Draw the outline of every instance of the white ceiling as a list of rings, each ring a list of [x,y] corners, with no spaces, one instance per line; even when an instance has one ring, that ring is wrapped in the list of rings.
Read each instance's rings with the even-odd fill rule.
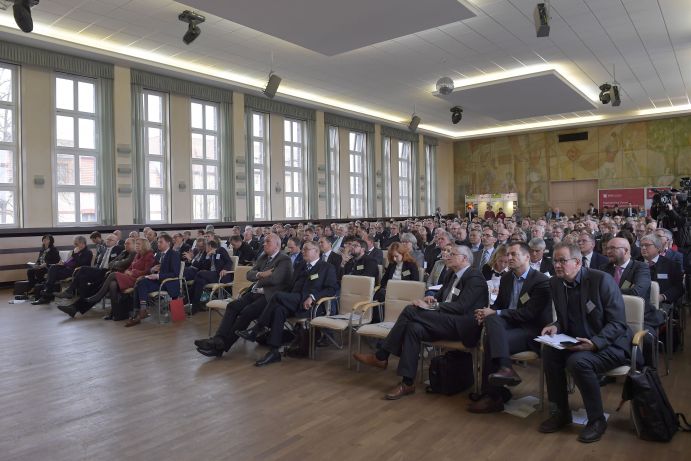
[[[540,127],[542,122],[570,125],[574,116],[586,121],[637,118],[642,110],[680,106],[678,110],[691,111],[689,88],[691,80],[691,9],[689,0],[551,0],[551,32],[548,38],[536,38],[533,17],[536,0],[463,0],[475,17],[385,41],[334,56],[327,56],[203,11],[207,18],[200,37],[188,47],[181,40],[186,27],[176,16],[188,6],[169,0],[45,0],[33,9],[35,32],[24,36],[15,26],[10,11],[0,12],[0,37],[59,46],[70,53],[96,48],[107,54],[107,61],[130,55],[140,62],[155,61],[168,68],[182,68],[187,75],[197,72],[239,88],[258,88],[264,84],[274,54],[273,70],[283,78],[278,98],[307,101],[332,111],[335,106],[364,117],[407,124],[413,109],[422,119],[421,130],[457,138],[502,130],[510,131]],[[616,65],[616,79],[621,85],[622,105],[617,108],[597,104],[596,109],[573,113],[535,116],[509,121],[492,121],[491,114],[465,115],[460,125],[451,125],[449,108],[452,104],[433,95],[435,81],[443,75],[459,80],[535,65],[554,66],[583,92],[596,99],[598,84],[612,80],[612,66]],[[361,22],[351,34],[376,38],[368,24],[376,18],[385,24],[390,18],[373,17],[367,3],[329,0],[335,9],[298,10],[304,19],[321,24],[337,21],[338,6],[357,4]],[[417,0],[398,0],[399,5],[428,4]],[[217,0],[217,4],[232,4],[234,0]],[[487,104],[496,108],[504,99]],[[307,0],[291,0],[295,6]]]

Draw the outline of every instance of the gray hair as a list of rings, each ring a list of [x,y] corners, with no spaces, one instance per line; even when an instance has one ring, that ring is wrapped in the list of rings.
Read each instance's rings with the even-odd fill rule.
[[[661,239],[655,234],[651,233],[643,236],[640,240],[641,242],[646,241],[650,242],[651,243],[656,247],[658,251],[662,250],[663,246]]]
[[[469,247],[465,245],[455,245],[456,248],[459,253],[463,255],[467,258],[469,265],[472,266],[474,259],[473,253],[470,247]]]
[[[538,237],[531,239],[528,244],[528,246],[532,249],[540,250],[544,250],[546,248],[546,244],[544,240],[541,238]]]
[[[401,234],[400,237],[401,242],[408,242],[412,244],[413,248],[417,248],[417,238],[411,233],[406,232]]]
[[[82,244],[86,245],[87,242],[85,237],[80,235],[74,238],[74,241],[80,244]]]
[[[662,231],[670,243],[673,241],[673,233],[669,230],[665,228],[658,228],[655,230]]]

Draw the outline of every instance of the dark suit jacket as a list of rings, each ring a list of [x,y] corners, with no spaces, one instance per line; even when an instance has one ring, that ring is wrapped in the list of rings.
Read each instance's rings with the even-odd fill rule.
[[[253,249],[250,245],[243,241],[238,249],[233,251],[234,256],[238,256],[239,260],[239,265],[248,265],[252,264],[257,259],[257,255]]]
[[[160,262],[159,277],[159,283],[167,278],[176,278],[180,276],[180,268],[181,262],[179,253],[178,253],[171,248],[166,253],[162,255]],[[163,286],[163,290],[167,291],[171,298],[176,298],[180,296],[180,284],[178,280],[168,282]]]
[[[401,280],[419,281],[419,269],[418,265],[414,262],[404,261],[402,267]],[[382,288],[386,286],[388,282],[394,274],[396,267],[396,263],[390,263],[387,267],[382,277],[381,283],[380,285]]]
[[[304,263],[303,257],[301,252],[299,252],[296,257],[294,261],[292,263],[294,270],[298,268],[302,263]],[[291,261],[292,261],[291,255],[287,255]]]
[[[337,279],[339,283],[343,275],[342,259],[341,255],[331,250],[327,259],[327,263],[333,265],[337,275]]]
[[[90,266],[92,261],[93,255],[91,251],[86,246],[84,249],[75,253],[74,249],[70,256],[65,263],[65,267],[73,269],[83,266]]]
[[[610,262],[607,257],[595,251],[591,254],[590,269],[596,269],[600,270]]]
[[[344,268],[343,275],[353,275],[375,277],[375,285],[379,285],[379,271],[378,266],[373,258],[363,255],[362,257],[356,260],[354,258],[347,262]]]
[[[247,274],[247,280],[256,283],[256,288],[263,288],[265,297],[268,302],[276,292],[289,290],[293,274],[293,268],[289,257],[284,253],[279,251],[271,262],[267,262],[269,257],[264,253],[259,257],[253,267]],[[269,277],[261,279],[257,279],[257,273],[265,271],[270,269],[274,269],[272,273]]]
[[[519,299],[515,310],[509,309],[515,280],[512,272],[508,272],[502,276],[496,301],[491,307],[496,310],[501,309],[501,317],[505,319],[511,324],[528,324],[539,330],[545,326],[552,323],[551,297],[548,277],[540,272],[530,269],[519,294]]]
[[[231,271],[233,270],[233,262],[229,254],[225,248],[220,247],[216,249],[216,252],[210,258],[207,256],[209,260],[209,266],[214,268],[218,273],[222,270]]]
[[[658,282],[660,289],[660,294],[664,294],[666,298],[665,303],[674,303],[683,295],[683,287],[682,276],[677,264],[665,257],[660,255],[657,262],[650,269],[651,280]]]
[[[400,242],[400,234],[396,234],[395,236],[389,237],[381,241],[380,245],[382,249],[387,249],[392,243],[396,242]]]
[[[684,270],[684,265],[683,256],[680,252],[669,249],[665,252],[665,257],[670,260],[677,264],[681,272],[685,271]]]
[[[582,268],[580,286],[580,304],[584,326],[587,336],[600,351],[611,346],[619,350],[615,352],[621,357],[629,357],[629,352],[632,334],[626,322],[624,303],[621,292],[610,275],[598,270]],[[562,279],[554,277],[549,280],[551,294],[555,306],[557,317],[556,325],[559,333],[566,331],[568,324],[566,290]]]
[[[622,294],[641,297],[648,302],[650,298],[650,284],[651,280],[649,268],[647,264],[640,261],[631,260],[623,272],[619,284]],[[609,263],[600,269],[614,277],[615,271],[615,267],[613,263]]]
[[[42,247],[39,251],[39,255],[36,261],[36,264],[39,265],[41,264],[41,259],[43,256],[43,263],[49,266],[60,262],[60,256],[59,251],[56,247],[52,246],[47,248]]]
[[[383,262],[383,252],[382,250],[375,247],[373,247],[371,251],[366,252],[366,255],[374,259],[378,265],[384,265]]]
[[[544,274],[544,273],[548,273],[553,276],[555,275],[555,272],[552,260],[549,258],[543,256],[543,258],[541,262],[539,271]]]
[[[424,252],[426,266],[425,271],[428,275],[430,273],[433,267],[437,260],[441,259],[441,249],[436,244],[432,244],[427,246]]]
[[[109,270],[119,272],[123,272],[128,269],[133,260],[135,256],[135,252],[122,251],[118,255],[109,265]]]
[[[311,295],[317,300],[323,297],[332,296],[338,291],[338,284],[335,270],[332,265],[321,260],[319,260],[311,269],[308,273],[306,270],[306,264],[304,261],[294,269],[291,292],[301,294],[301,300],[304,301]]]
[[[124,250],[124,247],[119,245],[115,245],[111,250],[108,261],[107,266]],[[103,258],[107,251],[107,247],[106,250],[101,253],[99,253],[94,264],[96,267],[100,267],[103,261]]]
[[[448,269],[442,288],[435,296],[439,304],[440,312],[458,315],[473,314],[475,310],[489,305],[489,295],[486,281],[482,275],[478,270],[469,267],[463,274],[460,281],[457,285],[458,293],[453,295],[450,302],[444,301],[448,293],[449,286],[453,281],[455,277],[455,273]]]

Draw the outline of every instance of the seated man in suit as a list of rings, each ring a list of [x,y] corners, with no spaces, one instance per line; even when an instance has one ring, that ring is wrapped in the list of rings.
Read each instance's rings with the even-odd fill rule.
[[[681,272],[684,272],[684,265],[683,254],[679,252],[672,249],[673,239],[673,234],[670,230],[663,228],[658,228],[654,230],[655,235],[657,235],[661,242],[663,246],[663,248],[660,254],[670,260],[671,260],[677,264]]]
[[[588,422],[577,439],[585,443],[598,441],[607,429],[598,375],[629,362],[632,334],[626,322],[624,303],[621,292],[610,275],[598,270],[582,268],[582,253],[578,246],[563,242],[555,246],[553,262],[557,276],[550,279],[551,296],[556,309],[557,321],[542,330],[541,335],[561,333],[577,338],[579,343],[562,351],[548,346],[544,348],[543,359],[549,401],[552,408],[552,415],[540,425],[539,431],[545,433],[557,432],[572,422],[568,399],[566,372],[568,370],[581,394],[587,414]]]
[[[124,327],[131,327],[139,324],[144,319],[148,317],[147,306],[148,295],[153,292],[158,291],[162,281],[171,278],[176,278],[180,276],[180,268],[181,262],[180,255],[172,249],[173,242],[171,237],[167,234],[162,233],[157,239],[157,247],[160,253],[159,264],[151,269],[151,274],[147,275],[136,283],[133,294],[133,314]],[[180,296],[180,283],[177,279],[165,283],[162,288],[173,299]]]
[[[82,236],[76,236],[73,241],[75,247],[71,254],[66,261],[60,261],[49,267],[43,289],[36,300],[31,303],[33,305],[47,304],[52,300],[54,291],[57,291],[57,283],[71,276],[76,269],[85,266],[90,266],[93,256],[92,252],[87,247],[86,237]]]
[[[268,303],[254,327],[248,330],[236,331],[237,335],[249,341],[256,341],[257,336],[269,326],[270,330],[267,342],[271,350],[261,359],[256,362],[255,366],[261,367],[282,360],[278,349],[282,346],[283,329],[286,319],[292,316],[304,317],[310,315],[310,311],[318,299],[334,295],[338,289],[338,284],[335,270],[331,264],[325,262],[320,259],[318,245],[313,241],[303,243],[302,251],[304,262],[294,270],[290,291],[283,291],[276,293]]]
[[[210,265],[209,270],[200,270],[195,274],[191,297],[192,310],[193,312],[201,310],[205,304],[200,301],[205,285],[212,283],[230,283],[233,279],[233,262],[225,248],[221,247],[216,240],[209,240],[207,243],[207,253],[206,257]]]
[[[300,248],[301,242],[298,238],[294,237],[290,237],[287,242],[286,247],[286,252],[290,259],[293,267],[295,270],[303,261],[303,257]]]
[[[512,366],[511,354],[528,350],[539,350],[538,344],[533,339],[540,334],[543,327],[552,322],[551,300],[548,277],[530,266],[530,248],[523,242],[508,245],[508,264],[511,271],[501,277],[497,299],[491,308],[478,309],[475,313],[476,320],[485,326],[486,344],[483,371],[483,397],[469,406],[468,411],[476,413],[486,413],[503,411],[505,398],[503,393],[510,394],[504,390],[503,385],[517,385],[522,381]]]
[[[233,255],[239,257],[238,264],[241,265],[252,265],[257,258],[257,256],[252,248],[247,242],[243,241],[242,237],[238,235],[234,235],[230,237],[230,244],[233,250]]]
[[[481,270],[483,266],[487,264],[491,258],[492,254],[495,249],[495,245],[497,238],[497,233],[489,228],[484,228],[481,235],[482,249],[477,251],[473,252],[474,263],[473,267],[476,269]]]
[[[631,258],[629,242],[625,238],[617,237],[608,241],[606,245],[606,250],[607,256],[610,262],[600,269],[613,276],[614,280],[624,295],[629,295],[641,297],[646,303],[644,323],[651,331],[655,331],[664,321],[660,312],[656,311],[650,301],[650,287],[651,281],[649,265],[640,261],[636,261]]]
[[[336,271],[339,284],[342,277],[342,256],[332,250],[332,245],[330,240],[327,237],[323,236],[319,239],[318,243],[321,254],[321,259],[326,262],[334,266],[334,268]]]
[[[343,275],[356,275],[374,277],[376,286],[379,282],[379,270],[375,260],[370,257],[365,255],[366,243],[360,239],[352,239],[349,246],[349,250],[346,255],[345,251],[344,253],[342,265],[343,265]]]
[[[443,256],[448,269],[448,274],[442,288],[434,298],[430,296],[415,301],[404,309],[379,350],[374,354],[353,354],[354,359],[362,363],[384,369],[388,364],[388,359],[391,353],[400,357],[397,373],[403,379],[394,389],[385,395],[386,400],[396,400],[415,392],[414,379],[416,375],[422,341],[451,340],[461,341],[468,347],[474,347],[479,339],[481,330],[474,317],[474,311],[488,305],[488,289],[484,278],[478,270],[472,268],[472,252],[467,246],[448,246]]]
[[[191,247],[186,241],[183,234],[179,232],[173,233],[173,249],[181,255],[191,250]]]
[[[247,280],[254,282],[251,288],[234,301],[228,303],[222,320],[214,336],[208,339],[195,340],[197,351],[203,355],[211,357],[219,357],[225,352],[229,351],[238,338],[236,331],[246,329],[252,321],[259,317],[275,293],[290,290],[293,270],[289,257],[280,251],[281,241],[279,235],[271,233],[264,240],[262,254],[247,275]]]
[[[641,237],[640,242],[641,253],[645,263],[649,266],[651,281],[656,281],[659,285],[660,290],[658,300],[660,304],[674,304],[680,299],[683,294],[683,277],[677,264],[659,253],[664,248],[661,240],[654,234],[649,234]]]
[[[594,251],[596,244],[594,237],[588,231],[583,231],[578,236],[577,242],[581,252],[581,259],[583,267],[597,269],[599,269],[608,263],[608,258]]]
[[[530,267],[539,272],[550,276],[554,276],[554,268],[550,258],[544,256],[546,246],[545,241],[541,238],[532,238],[528,244],[530,251]]]
[[[182,261],[185,265],[184,274],[184,278],[188,281],[193,281],[196,275],[200,271],[210,269],[210,259],[207,258],[206,239],[202,237],[196,239],[195,245],[193,249],[185,253],[181,254]]]
[[[365,255],[370,257],[374,259],[378,265],[383,265],[383,251],[380,249],[375,247],[374,242],[374,237],[366,232],[362,231],[360,234],[362,239],[366,242],[366,248]]]

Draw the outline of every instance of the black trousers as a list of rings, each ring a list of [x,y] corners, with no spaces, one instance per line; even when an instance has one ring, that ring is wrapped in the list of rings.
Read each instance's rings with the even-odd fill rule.
[[[69,268],[62,265],[56,265],[58,264],[52,266],[48,269],[45,286],[43,293],[44,296],[52,296],[52,292],[56,290],[55,286],[59,281],[67,278],[71,276],[74,270],[73,268]]]
[[[84,299],[95,294],[105,281],[108,270],[101,268],[84,266],[75,275],[69,289],[79,294],[79,298],[75,305],[79,312],[83,314],[93,307],[93,304],[87,303]]]
[[[538,352],[540,347],[533,339],[540,334],[540,328],[527,324],[513,324],[505,318],[495,314],[485,318],[484,322],[485,328],[485,350],[483,368],[483,391],[491,395],[497,395],[499,390],[488,383],[488,375],[495,372],[502,366],[507,366],[511,364],[510,355],[520,352],[532,350]]]
[[[194,304],[199,302],[204,289],[204,286],[211,283],[215,283],[219,282],[219,271],[209,271],[203,270],[197,272],[194,278],[191,303]],[[225,275],[220,281],[223,283],[231,282],[233,279],[233,273]]]
[[[306,315],[310,312],[302,308],[303,297],[301,293],[283,292],[278,292],[272,298],[267,305],[258,319],[258,326],[270,327],[270,333],[267,342],[268,345],[274,348],[278,348],[282,345],[283,331],[283,327],[287,318],[298,315]]]
[[[265,295],[248,292],[238,299],[229,303],[228,304],[222,320],[216,332],[215,336],[222,339],[225,345],[225,350],[228,351],[237,340],[238,338],[234,331],[247,329],[250,323],[261,315],[267,305],[267,301]]]
[[[32,289],[35,285],[43,281],[44,278],[48,271],[48,268],[42,267],[35,267],[27,269],[27,278],[29,283],[28,290]]]
[[[462,341],[466,347],[474,347],[479,341],[481,328],[475,320],[473,314],[459,315],[421,309],[410,304],[403,310],[383,344],[383,349],[389,353],[400,357],[397,371],[399,376],[411,379],[415,379],[422,341],[435,341],[439,340]]]
[[[604,417],[602,399],[598,375],[627,363],[629,354],[615,345],[599,351],[595,352],[584,351],[580,352],[571,352],[550,347],[544,347],[543,360],[549,401],[554,404],[560,411],[565,413],[569,412],[566,372],[568,369],[581,394],[589,422]]]

